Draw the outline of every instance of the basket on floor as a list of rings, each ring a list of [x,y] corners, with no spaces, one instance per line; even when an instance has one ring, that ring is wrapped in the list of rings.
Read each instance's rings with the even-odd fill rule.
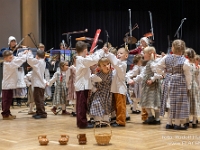
[[[110,126],[111,125],[105,122],[100,122],[101,125],[102,123],[108,125],[110,129],[110,133],[100,133],[96,134],[95,128],[96,130],[96,126],[95,124],[94,130],[94,134],[96,141],[98,145],[108,145],[110,141],[112,135],[112,131]]]

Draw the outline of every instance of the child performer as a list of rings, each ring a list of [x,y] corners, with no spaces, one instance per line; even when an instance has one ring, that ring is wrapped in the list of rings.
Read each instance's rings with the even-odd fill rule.
[[[173,54],[169,54],[163,57],[158,63],[156,67],[157,67],[157,73],[162,74],[161,71],[166,70],[166,74],[164,82],[164,87],[161,100],[161,116],[164,116],[165,110],[167,107],[168,109],[168,121],[166,127],[166,129],[182,130],[186,130],[188,128],[185,126],[181,126],[181,120],[184,119],[184,120],[189,117],[189,107],[188,92],[191,88],[191,83],[192,79],[190,70],[190,66],[189,62],[183,55],[183,54],[185,50],[185,42],[181,40],[174,40],[172,44],[172,50]],[[175,119],[175,125],[172,125],[172,119]]]
[[[68,85],[69,77],[70,73],[68,67],[69,69],[68,62],[66,62],[62,61],[61,63],[60,61],[60,71],[55,72],[52,78],[47,84],[50,86],[52,86],[52,84],[56,82],[54,94],[53,99],[53,108],[51,110],[56,116],[57,114],[57,112],[56,111],[58,106],[61,105],[62,107],[62,115],[69,115],[70,113],[66,111],[66,104],[68,89]]]
[[[159,111],[160,107],[160,103],[161,89],[161,85],[159,79],[163,76],[156,74],[156,70],[154,60],[155,60],[156,52],[154,47],[146,47],[144,50],[144,60],[146,60],[148,61],[145,68],[143,72],[135,78],[133,78],[133,83],[142,81],[142,88],[140,104],[143,109],[144,107],[148,114],[148,119],[144,122],[142,123],[147,124],[160,124],[160,117],[159,119],[160,113]],[[153,109],[155,113],[155,117],[153,116],[151,110]]]
[[[32,116],[33,118],[38,119],[43,118],[47,118],[47,113],[45,112],[44,101],[44,93],[46,85],[46,79],[45,81],[44,76],[46,64],[44,60],[45,54],[45,52],[41,50],[38,50],[36,56],[36,58],[33,58],[33,56],[31,52],[28,53],[28,57],[27,60],[28,64],[32,67],[33,71],[32,73],[31,84],[33,86],[34,90],[34,101],[36,105],[36,114]]]
[[[71,114],[75,117],[76,115],[76,93],[74,83],[75,85],[76,71],[76,54],[74,54],[73,57],[73,63],[69,68],[70,73],[68,85],[68,95],[67,100],[69,100],[69,104],[73,105],[73,109]]]
[[[190,115],[192,115],[193,119],[192,126],[193,128],[197,128],[197,125],[196,122],[198,116],[199,118],[200,114],[200,105],[199,88],[198,82],[199,74],[199,68],[198,64],[197,67],[194,62],[195,62],[195,51],[193,49],[189,48],[187,48],[185,52],[185,57],[188,59],[191,66],[191,69],[190,69],[192,76],[191,89],[189,93],[190,110]],[[188,119],[187,117],[186,122],[187,127],[189,127],[189,117]]]
[[[25,75],[24,80],[28,88],[28,100],[27,105],[28,103],[29,107],[28,115],[32,115],[36,113],[33,111],[34,103],[33,88],[31,85],[32,71],[29,71],[28,74]]]
[[[114,66],[113,75],[112,83],[111,87],[111,91],[113,94],[115,106],[116,118],[116,122],[115,122],[110,125],[114,127],[118,127],[120,126],[124,127],[126,123],[126,97],[127,89],[125,81],[126,72],[127,64],[126,59],[127,61],[128,55],[128,50],[124,48],[120,48],[117,53],[117,57],[111,53],[108,52],[108,49],[105,49],[106,56],[111,62],[113,68]]]
[[[13,93],[13,89],[15,89],[17,88],[18,76],[17,77],[18,70],[17,70],[26,60],[26,55],[27,51],[22,52],[25,54],[20,53],[19,52],[18,57],[13,57],[13,52],[9,50],[5,50],[3,53],[4,62],[3,65],[3,71],[2,88],[2,112],[3,120],[11,120],[16,118],[16,116],[12,115],[11,116],[10,107],[12,103]]]
[[[141,111],[137,109],[138,102],[140,101],[141,93],[141,83],[135,83],[134,86],[131,86],[130,84],[129,89],[129,93],[130,93],[134,103],[133,104],[132,110],[132,114],[139,114]],[[129,82],[128,80],[134,78],[138,75],[140,74],[140,67],[142,64],[142,60],[143,56],[140,54],[138,54],[134,56],[133,61],[134,66],[132,70],[128,71],[126,75],[127,76],[127,82]]]
[[[90,66],[91,66],[98,63],[99,59],[103,56],[104,52],[103,50],[99,50],[92,55],[86,56],[88,52],[86,43],[82,42],[83,41],[78,41],[76,44],[77,57],[76,58],[76,74],[75,87],[77,98],[76,113],[77,111],[77,126],[80,128],[93,128],[94,126],[94,125],[87,122],[87,116],[86,118],[87,109],[87,105],[88,91],[92,88],[91,79],[90,77],[91,73]]]
[[[94,120],[97,121],[104,121],[109,122],[109,115],[111,112],[112,97],[112,93],[109,91],[111,90],[112,74],[110,62],[107,58],[104,57],[99,60],[98,65],[100,70],[96,75],[101,78],[102,81],[97,83],[96,81],[95,86],[97,90],[97,91],[92,94],[90,98],[91,104],[89,110],[91,116],[93,116]]]

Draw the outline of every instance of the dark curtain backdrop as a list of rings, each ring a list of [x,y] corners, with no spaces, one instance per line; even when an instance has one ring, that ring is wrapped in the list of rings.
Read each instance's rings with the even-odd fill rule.
[[[54,48],[59,49],[59,44],[62,40],[66,40],[66,36],[62,36],[63,33],[88,29],[88,32],[83,34],[76,34],[72,35],[72,47],[75,47],[75,38],[84,36],[93,38],[97,29],[101,29],[102,30],[99,38],[106,42],[106,37],[105,30],[107,30],[109,35],[109,42],[115,47],[120,47],[124,42],[123,40],[125,33],[129,31],[129,14],[128,9],[131,9],[131,16],[132,28],[137,23],[140,29],[136,29],[132,32],[132,36],[138,40],[146,33],[150,32],[151,27],[150,23],[150,19],[148,11],[152,11],[154,34],[155,37],[153,45],[159,54],[160,51],[167,52],[168,44],[167,36],[169,35],[171,41],[175,39],[174,35],[180,24],[183,18],[187,18],[183,24],[182,29],[182,38],[186,43],[187,47],[192,47],[200,55],[200,47],[199,43],[200,39],[200,11],[198,3],[198,0],[122,0],[52,0],[40,0],[41,4],[41,11],[42,43],[46,44],[46,49]],[[137,46],[135,44],[129,45],[129,49],[133,49]],[[100,48],[104,44],[99,44]]]

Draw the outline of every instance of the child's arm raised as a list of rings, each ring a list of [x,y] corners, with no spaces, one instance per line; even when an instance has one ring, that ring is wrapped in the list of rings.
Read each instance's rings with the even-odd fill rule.
[[[29,51],[28,54],[27,58],[27,62],[31,67],[35,68],[39,67],[37,66],[39,61],[39,60],[35,58],[34,57],[32,53],[32,52]]]
[[[111,53],[108,53],[104,56],[107,57],[111,62],[111,63],[116,70],[117,72],[118,77],[123,80],[124,80],[124,79],[126,75],[127,63],[122,61],[118,59],[117,59],[115,55]]]
[[[10,68],[17,68],[21,66],[26,60],[26,56],[28,55],[24,54],[21,54],[17,57],[14,57],[12,61],[10,63]]]
[[[104,56],[104,52],[102,49],[95,52],[95,53],[86,57],[82,60],[82,64],[83,64],[85,68],[88,68],[93,65],[98,63],[98,61]]]

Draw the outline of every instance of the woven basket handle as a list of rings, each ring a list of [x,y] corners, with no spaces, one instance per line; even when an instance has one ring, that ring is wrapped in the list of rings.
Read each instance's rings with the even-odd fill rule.
[[[106,122],[100,121],[99,126],[100,124],[100,128],[102,123],[103,123],[109,126],[110,127],[111,135],[112,137],[112,132],[110,124]],[[95,123],[94,130],[94,136],[95,134],[96,124]]]

